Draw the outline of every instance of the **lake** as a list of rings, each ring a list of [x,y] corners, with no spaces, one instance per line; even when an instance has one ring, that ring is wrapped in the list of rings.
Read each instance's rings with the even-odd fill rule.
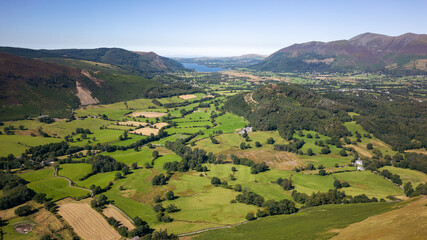
[[[230,69],[226,69],[217,67],[211,67],[203,65],[201,65],[194,63],[182,63],[182,64],[185,68],[197,70],[195,71],[200,72],[216,72],[223,71],[227,71]]]

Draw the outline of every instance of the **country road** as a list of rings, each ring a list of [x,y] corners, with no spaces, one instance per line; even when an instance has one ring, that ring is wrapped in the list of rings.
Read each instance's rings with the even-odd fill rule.
[[[87,191],[89,191],[91,193],[91,197],[93,197],[93,191],[89,189],[83,187],[75,186],[71,183],[73,183],[70,179],[63,176],[59,176],[58,173],[58,168],[55,168],[54,172],[54,176],[57,177],[62,178],[68,181],[69,185],[69,187],[71,187],[81,189]]]

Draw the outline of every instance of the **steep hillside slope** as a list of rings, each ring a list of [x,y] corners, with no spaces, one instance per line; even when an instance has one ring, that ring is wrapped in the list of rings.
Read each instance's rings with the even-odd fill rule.
[[[394,37],[384,35],[369,33],[365,33],[352,38],[348,40],[342,40],[330,42],[311,42],[293,45],[280,50],[271,55],[263,61],[253,66],[256,69],[260,70],[284,72],[289,71],[352,71],[356,70],[369,71],[395,71],[412,73],[423,72],[427,72],[427,35],[409,33]]]
[[[72,108],[76,108],[80,103],[77,95],[76,82],[81,80],[82,86],[86,83],[78,70],[54,64],[42,62],[42,61],[24,58],[4,53],[0,53],[0,68],[1,120],[19,117],[50,113],[63,113],[67,112]]]
[[[99,103],[107,103],[144,97],[147,89],[162,85],[156,81],[133,75],[119,74],[108,66],[99,66],[103,64],[94,62],[90,62],[68,59],[51,59],[54,63],[47,62],[36,59],[31,59],[0,52],[0,87],[1,120],[20,118],[42,114],[50,114],[56,116],[69,116],[71,110],[83,105],[87,105]]]
[[[36,50],[20,48],[0,47],[0,52],[5,52],[16,55],[29,58],[66,58],[104,63],[114,65],[122,69],[144,76],[151,76],[154,74],[178,71],[184,71],[185,69],[181,64],[171,59],[165,58],[151,52],[149,53],[137,53],[118,48],[108,48],[86,49],[70,49],[48,50]]]

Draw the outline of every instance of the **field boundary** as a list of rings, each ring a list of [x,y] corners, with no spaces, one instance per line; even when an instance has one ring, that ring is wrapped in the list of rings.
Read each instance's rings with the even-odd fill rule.
[[[251,221],[245,221],[243,222],[242,222],[230,225],[222,226],[207,228],[191,232],[183,233],[181,234],[177,234],[178,237],[181,237],[193,235],[205,232],[212,230],[222,229],[226,228],[230,228],[241,225],[242,225],[247,223]]]
[[[115,209],[119,212],[133,224],[135,225],[134,221],[123,211],[119,208],[113,205],[114,204],[109,204],[109,206],[113,207]]]

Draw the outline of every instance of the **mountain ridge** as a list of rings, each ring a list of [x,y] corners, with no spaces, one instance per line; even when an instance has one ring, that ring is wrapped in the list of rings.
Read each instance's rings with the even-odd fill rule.
[[[160,73],[180,71],[185,71],[185,68],[178,62],[174,60],[160,56],[153,52],[145,53],[138,53],[119,48],[106,48],[84,49],[63,49],[49,50],[43,49],[37,50],[33,49],[6,47],[0,47],[0,52],[5,52],[19,56],[29,58],[66,58],[90,61],[102,63],[111,64],[135,73],[142,76],[148,76]]]
[[[296,44],[280,49],[259,63],[252,66],[257,70],[279,71],[352,71],[356,70],[369,71],[402,70],[416,72],[427,70],[426,66],[421,66],[421,68],[410,68],[411,62],[421,59],[427,62],[427,34],[421,34],[407,33],[394,37],[380,34],[370,33],[363,33],[347,40],[341,40],[326,42],[313,41],[304,43]],[[326,63],[321,61],[326,59],[332,59]]]

